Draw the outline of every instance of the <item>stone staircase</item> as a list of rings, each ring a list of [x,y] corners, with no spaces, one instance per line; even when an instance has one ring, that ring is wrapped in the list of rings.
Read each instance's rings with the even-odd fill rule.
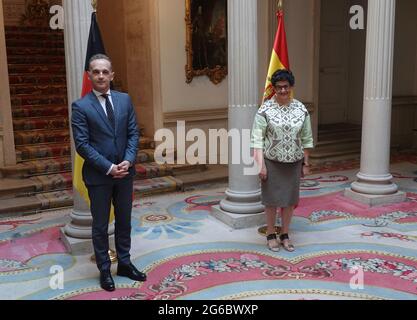
[[[10,89],[17,162],[17,165],[0,168],[0,214],[29,213],[72,206],[72,172],[68,109],[66,85],[63,32],[42,28],[6,27],[6,39],[9,68]],[[208,167],[204,165],[158,165],[154,160],[154,141],[150,138],[141,136],[136,168],[138,173],[134,185],[135,196],[145,196],[181,190],[190,185],[226,180],[228,175],[226,167]]]
[[[330,161],[358,159],[360,158],[361,148],[361,134],[362,126],[353,124],[343,123],[336,123],[338,124],[319,125],[318,132],[318,141],[310,156],[311,163],[315,165],[324,163]]]
[[[362,126],[360,125],[345,123],[336,123],[338,124],[319,125],[318,132],[318,142],[310,156],[310,160],[313,165],[320,165],[329,162],[349,160],[360,160],[362,139]],[[396,154],[400,151],[400,145],[393,143],[391,145],[391,153]]]

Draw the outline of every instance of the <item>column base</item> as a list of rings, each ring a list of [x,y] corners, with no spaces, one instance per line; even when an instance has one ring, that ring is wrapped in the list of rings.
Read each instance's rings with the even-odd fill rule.
[[[372,177],[359,173],[358,176],[359,180],[352,183],[351,188],[354,191],[358,193],[368,194],[375,195],[388,195],[395,194],[398,190],[398,186],[390,181],[394,178],[389,174],[385,176]]]
[[[94,254],[93,244],[92,243],[92,239],[79,239],[71,237],[66,234],[65,228],[60,228],[60,237],[65,246],[69,253],[75,256],[80,256]],[[114,236],[109,236],[109,248],[115,248]]]
[[[399,203],[406,201],[406,192],[399,191],[393,194],[385,195],[377,195],[365,194],[356,192],[351,189],[345,189],[344,196],[353,200],[363,203],[372,207],[375,206],[390,204]]]
[[[235,214],[256,214],[264,212],[264,208],[265,209],[260,200],[261,198],[261,194],[260,190],[252,192],[239,192],[233,191],[229,189],[225,193],[227,198],[220,202],[220,207],[223,211]]]
[[[71,222],[66,225],[63,229],[66,235],[66,236],[78,239],[92,239],[92,222],[93,220],[90,212],[74,210],[70,213]],[[109,235],[114,234],[114,227],[115,229],[114,223],[110,223],[108,231]]]
[[[236,230],[262,226],[264,226],[266,222],[266,216],[264,212],[252,214],[240,214],[232,213],[225,211],[218,205],[217,206],[213,206],[210,215],[230,227]]]

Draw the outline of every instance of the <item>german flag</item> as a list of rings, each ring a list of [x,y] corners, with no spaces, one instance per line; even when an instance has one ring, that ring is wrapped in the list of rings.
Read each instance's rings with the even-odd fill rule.
[[[275,92],[271,82],[271,78],[274,73],[278,70],[283,69],[290,70],[290,66],[289,61],[287,44],[286,37],[284,21],[284,14],[282,9],[279,9],[277,13],[278,22],[278,26],[276,34],[269,67],[265,88],[264,94],[263,101],[266,101],[270,99],[274,96]]]
[[[92,91],[92,85],[87,73],[89,69],[89,61],[94,55],[99,54],[106,54],[103,43],[100,30],[98,25],[97,20],[96,12],[92,12],[91,23],[87,48],[86,58],[84,70],[83,84],[82,89],[81,97],[83,97]]]

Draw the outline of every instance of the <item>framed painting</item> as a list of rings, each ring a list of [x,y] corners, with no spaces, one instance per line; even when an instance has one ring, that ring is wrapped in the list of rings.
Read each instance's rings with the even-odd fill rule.
[[[201,76],[208,76],[211,81],[215,84],[221,83],[227,75],[227,50],[228,46],[227,41],[227,0],[186,0],[186,50],[187,54],[186,77],[186,82],[191,83],[194,77]]]

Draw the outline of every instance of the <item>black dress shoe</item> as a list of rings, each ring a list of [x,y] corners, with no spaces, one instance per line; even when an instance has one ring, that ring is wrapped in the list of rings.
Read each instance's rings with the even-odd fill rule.
[[[131,280],[140,281],[146,281],[146,274],[141,272],[131,263],[128,265],[120,265],[119,263],[117,270],[117,274],[118,276],[127,277],[131,279]]]
[[[105,290],[110,292],[115,291],[115,284],[112,277],[110,272],[100,272],[100,284],[101,288]]]

